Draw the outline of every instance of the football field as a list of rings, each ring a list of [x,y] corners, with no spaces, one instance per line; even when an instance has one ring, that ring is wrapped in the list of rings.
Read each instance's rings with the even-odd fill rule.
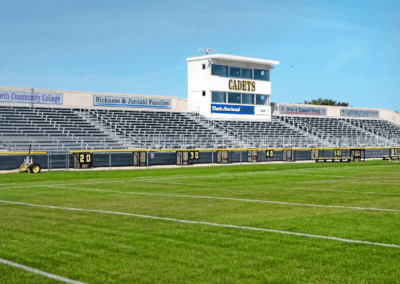
[[[188,167],[172,169],[43,172],[39,174],[0,174],[0,283],[400,283],[400,164],[386,160],[360,163],[300,163],[202,167]]]

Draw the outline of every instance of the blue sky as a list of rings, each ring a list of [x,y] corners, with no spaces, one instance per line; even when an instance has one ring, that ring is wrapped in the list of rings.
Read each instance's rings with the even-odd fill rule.
[[[384,108],[400,111],[400,1],[207,1],[132,1],[70,0],[66,1],[50,0],[1,0],[0,5],[0,86],[125,93],[187,97],[187,71],[186,58],[200,55],[199,48],[213,48],[219,53],[275,60],[282,62],[271,72],[272,90],[272,101],[297,103],[321,97],[347,102],[352,106]]]

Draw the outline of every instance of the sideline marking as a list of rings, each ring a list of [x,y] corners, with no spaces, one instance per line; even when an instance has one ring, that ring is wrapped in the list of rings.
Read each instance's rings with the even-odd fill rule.
[[[214,223],[202,221],[194,221],[164,217],[160,217],[154,216],[137,214],[120,212],[112,211],[107,211],[92,209],[86,209],[69,207],[65,207],[46,205],[34,204],[1,200],[0,199],[0,203],[20,205],[36,207],[65,210],[74,211],[89,212],[128,216],[157,220],[176,222],[190,224],[198,224],[219,227],[239,229],[265,232],[282,234],[299,236],[313,238],[332,240],[349,243],[353,243],[386,247],[400,248],[400,245],[392,244],[379,243],[366,241],[356,240],[335,237],[316,235],[278,230],[244,226],[237,225],[223,224]]]
[[[318,204],[296,203],[287,202],[264,200],[246,199],[225,197],[211,196],[199,196],[189,195],[171,194],[151,193],[141,192],[121,191],[105,190],[97,189],[81,188],[73,187],[72,189],[78,190],[91,191],[101,192],[118,193],[138,195],[158,196],[173,197],[189,198],[198,199],[209,199],[224,200],[244,202],[267,203],[273,204],[290,205],[297,206],[316,207],[329,208],[352,209],[356,210],[377,211],[400,212],[400,210],[396,209],[375,208],[361,207],[355,207],[335,205],[322,205]],[[71,188],[59,186],[50,186],[48,187],[55,188],[71,189]]]
[[[112,183],[116,183],[133,182],[138,181],[136,182],[150,183],[163,184],[167,184],[190,185],[194,186],[205,187],[209,185],[197,184],[182,183],[172,182],[167,182],[162,180],[175,179],[175,177],[171,177],[169,178],[147,179],[148,180],[140,179],[141,178],[137,179],[117,180],[113,180],[95,181],[90,182],[72,183],[66,183],[60,184],[65,186],[76,185],[97,184]],[[10,187],[6,188],[0,188],[0,190],[17,189],[23,189],[41,187],[51,187],[51,185],[45,184],[37,184],[37,185],[15,186]]]
[[[289,188],[285,187],[268,187],[268,189],[280,190],[300,190],[322,192],[339,192],[344,193],[365,194],[388,195],[399,196],[400,193],[380,192],[368,192],[354,191],[340,190],[318,189],[293,187]],[[145,180],[135,179],[130,179],[128,180],[107,180],[96,182],[68,183],[59,184],[62,186],[71,186],[93,184],[118,183],[125,182],[139,181],[137,182],[146,182]],[[16,186],[5,188],[0,188],[0,190],[21,189],[33,188],[42,187],[51,187],[54,185],[41,184],[36,185],[24,186]],[[225,188],[247,189],[246,187],[240,186],[226,186]],[[321,180],[323,181],[304,181],[311,183],[322,182],[326,182],[328,183],[333,181],[327,181]],[[196,184],[196,186],[202,186],[204,187],[209,185]],[[171,178],[162,178],[165,179],[174,179],[175,177]],[[182,183],[182,185],[192,185],[188,184]],[[260,186],[255,186],[255,188],[260,188]],[[148,182],[152,182],[154,180],[149,180]],[[262,179],[254,179],[260,181]],[[396,185],[394,184],[387,184],[390,185]],[[161,178],[156,180],[162,180]],[[168,184],[165,181],[164,184]]]
[[[0,263],[14,267],[19,268],[26,271],[36,274],[40,275],[59,281],[66,283],[75,284],[85,284],[85,283],[60,276],[42,271],[37,269],[33,268],[23,265],[0,258]]]
[[[164,179],[159,179],[159,181],[152,180],[148,180],[138,179],[140,180],[135,180],[135,181],[147,183],[165,184],[170,184],[185,185],[196,186],[205,187],[208,185],[198,184],[191,184],[183,183],[173,182],[169,182],[161,181]]]
[[[366,194],[385,195],[390,195],[399,196],[400,194],[400,193],[396,193],[378,192],[361,192],[355,191],[339,190],[319,189],[302,188],[296,187],[289,187],[291,188],[283,187],[269,187],[269,189],[282,190],[300,190],[307,191],[326,192],[336,192],[347,193]],[[242,188],[243,190],[243,187],[236,187],[238,188]]]

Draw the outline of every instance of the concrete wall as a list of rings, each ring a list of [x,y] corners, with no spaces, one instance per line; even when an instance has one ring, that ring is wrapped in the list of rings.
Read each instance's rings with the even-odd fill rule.
[[[326,116],[321,117],[333,117],[346,118],[369,119],[381,119],[386,120],[395,124],[400,125],[400,114],[390,110],[384,109],[361,108],[353,107],[328,106],[311,105],[299,104],[283,103],[277,102],[271,103],[272,109],[272,115],[279,115],[284,116],[287,114],[281,114],[279,111],[279,106],[296,106],[303,107],[324,108],[328,110]],[[379,118],[364,117],[360,117],[340,116],[340,110],[342,109],[356,110],[379,111]],[[318,117],[315,115],[290,114],[289,114],[287,115],[289,116]]]
[[[59,90],[37,89],[26,88],[6,87],[0,87],[0,92],[6,91],[17,92],[27,92],[31,93],[32,91],[36,93],[59,93],[63,94],[63,105],[39,104],[35,104],[35,106],[42,107],[53,107],[82,108],[100,108],[134,110],[148,110],[155,111],[159,110],[166,111],[187,112],[187,99],[174,97],[156,96],[148,95],[128,94],[106,93],[87,92]],[[164,108],[160,109],[149,107],[150,108],[136,107],[127,107],[119,106],[115,107],[109,106],[94,106],[93,100],[94,96],[120,97],[129,98],[143,98],[167,100],[171,99],[171,108],[169,109]],[[29,106],[33,105],[30,103],[18,103],[0,102],[1,105]]]
[[[91,108],[105,108],[110,109],[141,110],[185,112],[194,108],[204,110],[200,112],[210,113],[211,94],[208,90],[206,97],[202,97],[201,93],[193,92],[189,91],[188,96],[201,96],[198,102],[193,105],[188,105],[188,99],[175,97],[156,96],[132,94],[102,93],[58,90],[38,89],[32,90],[38,93],[63,93],[63,105],[39,104],[35,105],[40,107]],[[104,96],[134,98],[142,98],[167,99],[171,99],[171,109],[143,108],[127,107],[93,106],[93,96]],[[361,110],[379,111],[379,118],[391,122],[400,126],[400,114],[390,110],[386,109],[358,108],[354,107],[346,107],[346,109]],[[194,61],[192,68],[188,68],[188,75],[193,81],[196,77],[201,84],[205,84],[205,80],[214,80],[209,78],[217,76],[204,75],[204,81],[199,74],[200,71],[211,72],[210,68],[207,70],[196,70],[201,67],[201,61]],[[340,117],[340,109],[345,107],[323,106],[311,106],[317,108],[327,108],[327,113],[326,117]],[[219,119],[247,119],[250,117],[260,119],[261,116],[238,115],[216,114],[212,114]],[[281,105],[293,106],[310,107],[310,105],[300,104],[280,103],[271,103],[272,109],[272,115],[285,115],[279,113],[278,107]],[[0,92],[4,91],[25,92],[32,92],[31,88],[0,87]],[[0,105],[33,106],[29,103],[16,103],[0,102]],[[230,79],[228,78],[222,78],[223,85]],[[355,117],[359,119],[372,119],[367,117]],[[257,84],[264,83],[269,84],[270,89],[270,82],[261,82],[257,81]],[[260,66],[260,68],[265,68],[265,66]],[[260,94],[257,91],[253,93]],[[207,60],[203,61],[207,64]],[[307,116],[305,115],[297,115],[300,116]],[[191,101],[196,101],[197,99]]]

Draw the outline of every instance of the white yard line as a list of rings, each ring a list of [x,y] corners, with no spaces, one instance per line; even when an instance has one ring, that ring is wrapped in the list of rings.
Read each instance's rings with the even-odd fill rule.
[[[162,181],[162,179],[159,180],[161,181],[149,180],[136,180],[134,181],[148,183],[165,184],[171,184],[176,185],[174,184],[180,185],[197,186],[201,187],[205,187],[208,185],[198,184],[192,184],[184,183],[172,182],[168,182]]]
[[[335,192],[344,193],[359,194],[363,194],[382,195],[387,195],[400,196],[400,193],[395,193],[375,192],[365,192],[355,191],[339,190],[319,189],[300,188],[296,187],[285,188],[283,187],[270,187],[267,189],[284,190],[302,190],[307,191],[326,192]],[[241,188],[243,187],[239,187],[237,188]]]
[[[321,205],[317,204],[297,203],[264,200],[250,199],[245,199],[224,197],[204,196],[191,195],[169,194],[154,193],[140,192],[122,191],[106,190],[97,189],[81,188],[73,187],[72,189],[77,190],[91,191],[100,192],[119,193],[124,194],[143,195],[152,196],[175,197],[182,198],[205,199],[223,200],[243,202],[266,203],[275,204],[297,206],[315,207],[330,208],[335,208],[356,210],[379,211],[396,212],[400,212],[400,210],[392,209],[377,208],[359,207],[354,207],[335,205]],[[58,186],[50,186],[53,188],[58,188],[71,189],[66,187]]]
[[[194,186],[205,187],[209,185],[183,183],[173,182],[162,181],[164,180],[173,179],[177,179],[173,177],[171,178],[147,179],[148,180],[140,179],[118,180],[114,180],[94,181],[78,183],[64,183],[61,185],[70,186],[80,185],[93,184],[115,183],[132,182],[140,182],[149,183],[166,184],[170,184],[185,185]],[[36,185],[18,186],[6,187],[0,188],[0,190],[19,189],[31,188],[42,187],[51,187],[51,185],[47,184],[38,184]]]
[[[268,229],[235,225],[213,223],[201,221],[195,221],[153,216],[112,211],[107,211],[90,209],[86,209],[69,207],[65,207],[46,205],[34,204],[1,200],[0,199],[0,203],[27,206],[55,209],[74,211],[100,213],[127,216],[157,220],[174,222],[190,224],[196,224],[227,228],[258,231],[289,235],[330,240],[340,241],[341,242],[361,244],[368,245],[372,245],[386,247],[400,248],[400,245],[380,243],[357,240],[353,240],[349,239],[326,236],[301,233],[287,231]],[[66,282],[69,283],[81,283],[79,282]]]
[[[33,268],[23,265],[0,258],[0,263],[10,266],[18,268],[29,272],[47,277],[61,282],[73,284],[85,284],[85,283],[60,276],[42,271],[37,269]]]
[[[246,176],[253,175],[258,176],[262,174],[265,175],[272,174],[270,175],[281,174],[286,176],[291,175],[306,175],[323,177],[338,178],[346,178],[343,176],[336,176],[319,174],[314,172],[323,171],[330,171],[346,169],[354,169],[354,167],[343,166],[345,167],[333,168],[331,167],[323,168],[295,169],[279,170],[256,171],[237,173],[223,173],[207,175],[188,176],[186,175],[176,175],[169,177],[157,178],[159,177],[150,176],[144,179],[140,178],[125,180],[119,180],[93,179],[87,180],[90,182],[78,183],[81,184],[96,184],[109,183],[132,182],[132,181],[162,183],[169,184],[163,180],[170,180],[201,178],[228,178],[233,179]],[[336,181],[328,181],[324,180],[318,181],[306,181],[304,182],[321,183],[334,183],[343,182],[343,179]],[[18,186],[12,187],[13,189],[24,188],[31,188],[36,187],[42,185],[33,185],[29,186]],[[177,184],[199,186],[204,186],[199,184],[174,183],[170,182],[170,184]],[[0,189],[7,189],[9,188],[1,188],[13,184],[0,183]],[[380,185],[396,185],[391,183],[378,183],[374,182],[373,184]],[[311,171],[316,174],[311,174],[291,173],[294,172],[309,172]],[[365,166],[362,168],[379,167],[391,167],[383,165],[381,166]],[[366,183],[348,180],[345,182],[354,183]],[[364,178],[368,179],[377,177],[354,177],[357,178]],[[70,184],[63,184],[66,185],[75,185],[76,183]],[[45,181],[48,182],[60,182],[58,181]],[[261,180],[259,179],[251,179],[254,180]]]
[[[304,181],[302,182],[317,183],[347,183],[362,184],[379,185],[391,185],[395,186],[400,184],[396,183],[387,183],[373,182],[367,181],[369,182],[355,181],[354,181],[350,179],[348,180],[342,179],[340,180],[323,180],[313,181],[307,180],[309,181]],[[298,181],[293,181],[296,182]]]
[[[327,192],[333,192],[359,194],[389,195],[398,196],[400,195],[400,193],[374,192],[366,192],[356,191],[340,190],[318,189],[303,188],[295,187],[285,188],[287,187],[271,187],[269,186],[265,189],[284,190],[302,190],[306,191]],[[112,181],[108,180],[100,181],[94,182],[96,181],[77,183],[67,183],[61,184],[58,186],[75,186],[91,184],[119,183],[128,182],[151,182],[154,180],[131,179],[129,180],[120,180]],[[44,184],[39,184],[37,185],[24,186],[6,187],[0,188],[0,190],[23,189],[28,188],[47,187],[51,187],[54,185]],[[317,183],[321,182],[330,183],[338,183],[344,181],[303,181],[303,182]],[[224,188],[246,189],[246,187],[240,186],[227,186]],[[198,186],[207,187],[211,187],[208,185],[196,185]],[[193,184],[180,183],[178,184],[185,185],[191,185]],[[169,178],[162,178],[165,179],[177,179],[174,177]],[[371,183],[373,184],[379,185],[383,183]],[[385,184],[388,185],[396,185],[394,184]],[[185,177],[188,178],[194,178],[192,177]],[[206,177],[205,175],[201,177]],[[166,184],[168,182],[163,182]],[[357,183],[356,181],[352,183]],[[156,181],[161,179],[157,179]]]

